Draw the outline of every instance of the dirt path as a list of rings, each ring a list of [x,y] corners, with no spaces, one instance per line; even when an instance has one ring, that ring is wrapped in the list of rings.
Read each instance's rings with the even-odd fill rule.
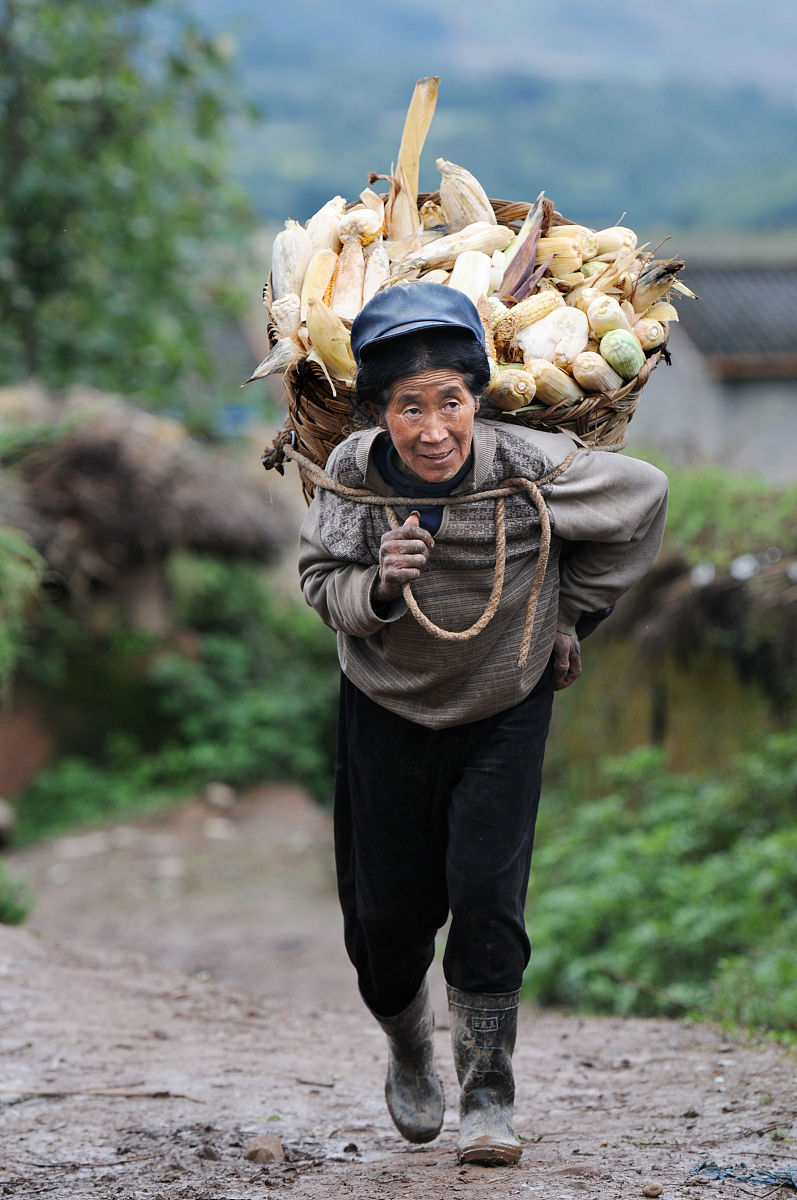
[[[645,1182],[656,1181],[667,1198],[795,1194],[762,1185],[688,1175],[705,1160],[778,1171],[797,1165],[797,1056],[773,1044],[741,1044],[712,1027],[662,1021],[580,1018],[523,1011],[517,1056],[517,1129],[527,1143],[520,1166],[505,1171],[455,1165],[456,1091],[446,1029],[435,1035],[449,1104],[442,1136],[429,1147],[411,1147],[394,1132],[383,1105],[384,1037],[362,1008],[341,944],[332,873],[329,819],[298,792],[273,788],[256,791],[226,811],[197,801],[169,814],[55,842],[12,856],[10,870],[29,879],[40,900],[27,927],[0,931],[0,1195],[215,1200],[280,1196],[437,1200],[441,1197],[625,1197],[642,1195]],[[286,1161],[261,1164],[243,1159],[252,1137],[276,1134]],[[438,967],[433,987],[439,1023],[446,1022]]]

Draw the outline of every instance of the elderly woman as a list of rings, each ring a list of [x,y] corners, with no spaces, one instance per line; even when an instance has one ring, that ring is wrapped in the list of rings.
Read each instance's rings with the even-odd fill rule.
[[[426,977],[439,929],[451,918],[444,958],[454,1059],[460,1087],[460,1161],[499,1165],[517,1162],[522,1149],[512,1127],[514,1088],[512,1064],[520,986],[531,953],[524,916],[544,749],[555,691],[571,684],[581,672],[577,622],[594,624],[657,558],[665,521],[667,484],[661,471],[626,456],[578,448],[566,434],[543,433],[477,417],[490,374],[480,316],[463,293],[424,281],[392,287],[371,299],[352,324],[351,345],[358,368],[355,405],[373,427],[352,434],[329,456],[327,485],[318,487],[303,526],[299,569],[305,599],[336,632],[342,670],[334,818],[337,873],[345,940],[364,1001],[388,1037],[387,1105],[398,1131],[411,1142],[430,1142],[442,1128],[444,1102],[433,1054],[433,1020]]]

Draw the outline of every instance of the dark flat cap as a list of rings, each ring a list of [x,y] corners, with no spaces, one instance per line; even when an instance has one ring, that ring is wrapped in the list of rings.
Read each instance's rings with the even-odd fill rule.
[[[363,355],[379,344],[398,336],[433,328],[456,328],[471,334],[481,346],[485,346],[484,330],[476,307],[465,294],[444,284],[420,280],[407,283],[399,283],[376,294],[363,308],[354,320],[351,331],[351,348],[355,361],[359,367]]]

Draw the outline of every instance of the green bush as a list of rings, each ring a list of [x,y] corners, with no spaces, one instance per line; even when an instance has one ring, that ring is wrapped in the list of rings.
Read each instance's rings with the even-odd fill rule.
[[[44,568],[43,561],[34,549],[16,531],[0,526],[0,697],[20,652],[26,632],[27,610],[38,589]]]
[[[24,884],[10,877],[5,870],[4,865],[0,862],[0,924],[20,924],[28,914],[32,904],[31,898],[27,888]]]
[[[334,636],[300,600],[280,603],[273,599],[265,573],[256,567],[182,555],[173,560],[169,571],[176,615],[185,636],[163,645],[122,630],[95,644],[61,613],[51,624],[52,654],[38,646],[29,667],[56,700],[79,696],[83,722],[93,734],[96,749],[67,755],[40,773],[19,803],[18,842],[136,808],[157,806],[217,779],[239,788],[264,779],[299,782],[321,800],[328,799],[332,781],[337,703],[338,669]]]
[[[667,774],[662,753],[647,748],[603,764],[607,791],[601,800],[585,805],[553,801],[542,816],[529,903],[529,927],[534,949],[525,987],[539,1003],[618,1013],[679,1015],[689,1011],[773,1029],[797,1031],[797,973],[792,952],[797,934],[797,734],[777,735],[726,775],[701,779]]]

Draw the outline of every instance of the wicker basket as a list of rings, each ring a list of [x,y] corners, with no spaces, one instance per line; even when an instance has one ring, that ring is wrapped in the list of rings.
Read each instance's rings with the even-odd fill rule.
[[[300,359],[283,376],[288,404],[286,420],[261,459],[265,468],[282,470],[284,447],[289,444],[323,468],[331,451],[352,431],[350,403],[351,389],[338,385],[334,396],[326,376],[316,364]],[[667,355],[665,344],[648,353],[638,376],[608,393],[590,393],[582,400],[516,413],[503,411],[483,404],[481,414],[505,422],[554,432],[566,432],[587,447],[617,450],[625,445],[628,424],[633,416],[641,390],[661,357]],[[532,206],[528,203],[491,199],[498,223],[518,229]],[[545,235],[552,224],[574,224],[556,211],[552,202],[545,199],[541,233]],[[439,201],[439,193],[422,193],[418,198],[419,206],[427,200]],[[304,493],[308,503],[312,497],[312,485],[303,479]],[[277,341],[277,331],[269,324],[268,335],[270,346]],[[264,300],[270,308],[270,280],[264,291]]]

